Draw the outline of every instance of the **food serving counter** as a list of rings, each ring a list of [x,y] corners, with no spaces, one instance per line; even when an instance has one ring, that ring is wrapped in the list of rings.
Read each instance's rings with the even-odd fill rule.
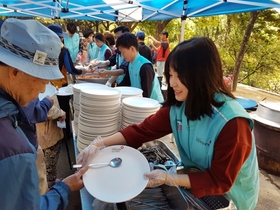
[[[231,203],[225,196],[206,196],[200,199],[196,198],[192,195],[191,191],[187,189],[179,187],[179,188],[164,185],[156,188],[148,188],[144,189],[144,191],[134,198],[126,202],[114,204],[110,204],[102,208],[98,208],[98,210],[108,209],[119,210],[141,210],[145,209],[154,210],[162,209],[167,210],[187,210],[185,209],[195,210],[230,209]],[[178,158],[165,143],[161,141],[156,140],[144,144],[138,149],[146,158],[150,164],[153,164],[154,168],[168,169],[173,166],[176,167],[180,165],[180,161]],[[94,198],[88,192],[84,187],[80,192],[81,202],[83,210],[91,210],[95,209],[92,205]],[[77,156],[79,152],[77,148],[77,137],[73,131],[73,136],[75,156]],[[73,127],[73,121],[72,124]]]

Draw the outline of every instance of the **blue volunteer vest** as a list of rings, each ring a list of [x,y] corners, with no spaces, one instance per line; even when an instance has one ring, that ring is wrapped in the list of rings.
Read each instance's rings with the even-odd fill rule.
[[[118,70],[120,66],[124,60],[123,56],[120,54],[119,53],[116,57],[116,62],[117,68]],[[116,78],[116,83],[119,84],[121,83],[125,75],[125,74],[118,76],[117,80]]]
[[[98,48],[99,52],[98,53],[98,60],[105,61],[105,53],[108,48],[110,51],[111,52],[112,52],[111,49],[105,44],[103,44],[101,48]],[[112,67],[109,67],[105,69],[109,70],[112,69],[110,68]]]
[[[129,74],[132,88],[133,87],[134,87],[142,89],[141,85],[140,70],[143,64],[150,63],[152,66],[151,62],[144,57],[142,56],[138,53],[133,61],[134,62],[129,63]],[[152,84],[152,89],[151,93],[150,98],[154,99],[160,102],[162,102],[164,101],[163,96],[161,91],[159,82],[155,74]]]
[[[94,60],[94,59],[98,58],[98,53],[99,51],[97,46],[95,42],[91,42],[93,43],[89,43],[88,46],[88,53],[90,60]]]
[[[98,60],[105,61],[105,53],[107,49],[109,49],[111,53],[111,49],[105,44],[104,43],[100,49],[99,47],[98,54]]]
[[[180,107],[172,106],[170,112],[170,119],[172,130],[178,149],[180,156],[185,168],[197,168],[203,171],[206,169],[211,167],[211,162],[213,158],[214,147],[218,136],[225,125],[228,121],[236,117],[243,117],[249,120],[251,129],[253,129],[253,122],[246,111],[233,99],[221,94],[216,94],[215,98],[220,101],[226,101],[222,107],[218,108],[213,107],[214,112],[211,118],[205,115],[201,120],[189,121],[185,115],[185,102]],[[257,204],[259,187],[259,175],[255,144],[254,136],[252,132],[252,151],[242,167],[232,187],[228,193],[226,193],[228,197],[232,199],[238,209],[243,210],[253,210]]]
[[[76,58],[78,54],[79,50],[80,37],[79,36],[76,32],[72,37],[70,36],[65,37],[64,40],[64,45],[69,51],[71,58],[74,64],[76,62]]]

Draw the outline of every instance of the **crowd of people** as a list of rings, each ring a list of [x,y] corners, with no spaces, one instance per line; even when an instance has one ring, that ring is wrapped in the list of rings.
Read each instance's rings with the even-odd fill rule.
[[[253,121],[247,113],[236,101],[233,95],[223,82],[222,63],[217,49],[213,41],[206,37],[196,37],[180,43],[171,52],[168,41],[168,31],[161,32],[160,41],[148,35],[148,47],[145,43],[145,31],[138,31],[135,35],[122,25],[114,29],[114,33],[94,33],[92,29],[87,29],[79,35],[74,24],[67,24],[67,37],[60,25],[52,24],[47,27],[35,20],[21,20],[10,18],[3,22],[1,29],[0,44],[0,177],[0,187],[5,190],[0,191],[0,195],[2,199],[0,209],[65,209],[68,203],[68,196],[71,191],[80,190],[83,186],[82,176],[88,169],[88,164],[92,157],[101,149],[111,145],[122,144],[137,148],[143,143],[157,139],[173,132],[185,172],[184,174],[175,174],[160,170],[154,170],[144,175],[149,180],[148,187],[157,187],[164,184],[189,188],[195,197],[226,194],[235,204],[238,209],[254,209],[257,203],[259,186],[257,159],[253,131]],[[99,137],[80,153],[76,161],[84,166],[72,175],[61,180],[57,180],[56,166],[60,148],[60,141],[63,135],[71,136],[70,119],[71,111],[69,105],[70,97],[64,96],[46,97],[40,101],[37,94],[45,91],[46,86],[49,82],[58,87],[68,86],[70,75],[78,75],[90,72],[96,67],[101,68],[99,72],[100,76],[110,76],[109,85],[130,86],[142,89],[144,97],[152,98],[162,103],[162,108],[139,124],[131,125],[115,134],[105,138]],[[67,121],[64,133],[56,125],[56,120]],[[163,98],[161,90],[161,83],[167,83],[167,96]],[[45,160],[39,157],[45,154]],[[45,172],[40,167],[46,167]]]

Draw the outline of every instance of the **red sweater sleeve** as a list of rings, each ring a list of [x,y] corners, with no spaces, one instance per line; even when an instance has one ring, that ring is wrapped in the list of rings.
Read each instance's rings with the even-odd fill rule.
[[[105,56],[105,60],[109,60],[109,59],[112,55],[111,51],[108,49],[105,51],[104,58]]]
[[[172,131],[170,123],[170,116],[169,118],[170,107],[165,107],[167,108],[162,108],[160,109],[154,114],[145,119],[141,124],[136,124],[129,126],[126,128],[120,131],[122,133],[126,140],[129,146],[136,148],[140,147],[143,143],[157,139],[162,137],[172,132]]]
[[[214,195],[223,194],[229,191],[235,181],[240,170],[242,166],[249,156],[252,148],[252,135],[248,121],[244,118],[234,118],[226,124],[219,135],[214,147],[214,154],[212,162],[211,167],[203,172],[196,172],[188,174],[190,179],[192,194],[193,193],[195,197],[202,197],[206,195]]]

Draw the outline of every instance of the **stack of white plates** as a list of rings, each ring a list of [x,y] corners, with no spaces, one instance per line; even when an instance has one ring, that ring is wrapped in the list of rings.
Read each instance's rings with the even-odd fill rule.
[[[116,87],[116,89],[120,90],[122,94],[121,101],[125,98],[132,97],[142,97],[143,90],[138,88],[127,86],[119,86],[121,87]],[[119,125],[119,129],[122,129],[122,109],[120,110]]]
[[[122,128],[124,128],[132,124],[137,124],[141,123],[144,119],[153,114],[157,112],[157,111],[160,107],[160,103],[154,99],[142,97],[129,97],[122,100]]]
[[[99,135],[103,137],[109,136],[117,132],[118,132],[119,128],[118,124],[121,98],[121,93],[119,90],[112,88],[107,88],[103,89],[94,89],[96,90],[88,89],[81,89],[80,98],[80,111],[78,125],[78,129],[77,146],[79,151],[83,150],[87,146]]]
[[[82,89],[88,89],[92,90],[97,89],[108,89],[109,87],[105,85],[94,83],[83,83],[79,84],[75,84],[71,87],[73,87],[73,99],[74,117],[74,129],[76,134],[78,134],[78,121],[80,110],[80,93]]]

